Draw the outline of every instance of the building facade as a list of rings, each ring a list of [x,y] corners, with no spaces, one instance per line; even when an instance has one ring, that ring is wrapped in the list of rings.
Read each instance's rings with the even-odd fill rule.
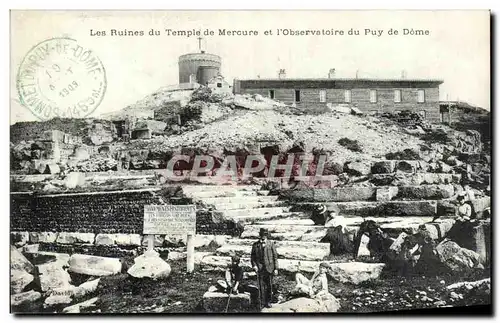
[[[441,122],[439,98],[439,85],[444,83],[440,80],[416,79],[366,79],[362,78],[344,79],[330,77],[323,79],[284,79],[284,71],[281,69],[279,79],[249,79],[243,80],[235,79],[233,88],[234,94],[259,94],[306,110],[325,109],[332,105],[346,105],[355,107],[368,114],[395,113],[408,110],[418,113],[427,120],[431,122]]]

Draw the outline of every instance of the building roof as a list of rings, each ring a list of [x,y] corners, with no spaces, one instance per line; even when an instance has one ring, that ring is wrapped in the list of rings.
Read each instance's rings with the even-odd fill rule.
[[[441,84],[445,81],[438,79],[419,79],[395,78],[391,79],[377,78],[281,78],[283,79],[277,78],[254,78],[252,79],[236,79],[239,81],[285,81],[283,82],[290,81],[326,81],[347,82],[351,82],[355,81],[364,82],[433,82]]]

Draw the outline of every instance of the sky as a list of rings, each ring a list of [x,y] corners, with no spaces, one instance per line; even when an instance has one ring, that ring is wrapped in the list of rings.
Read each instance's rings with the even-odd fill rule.
[[[198,36],[167,36],[165,30],[213,30],[215,35],[203,36],[202,49],[222,57],[222,74],[232,84],[233,78],[275,78],[279,69],[285,69],[289,78],[327,77],[330,68],[335,68],[337,77],[355,77],[357,70],[359,78],[399,78],[404,69],[408,78],[440,79],[444,81],[440,88],[440,99],[461,100],[490,110],[490,17],[488,11],[323,11],[125,11],[118,12],[94,11],[11,11],[11,60],[10,83],[11,122],[38,120],[28,109],[20,104],[16,86],[17,71],[23,59],[34,45],[50,38],[59,37],[70,37],[96,54],[106,69],[107,87],[103,100],[90,117],[121,109],[141,99],[162,87],[178,83],[178,56],[198,50]],[[276,29],[344,31],[344,35],[310,35],[294,36],[276,35]],[[219,36],[219,29],[259,31],[257,36]],[[112,28],[118,31],[144,31],[145,36],[110,36]],[[429,35],[402,35],[404,29],[429,31]],[[160,30],[161,36],[148,36],[150,29]],[[360,35],[347,35],[350,29],[359,30]],[[398,30],[399,35],[388,35],[389,29]],[[107,36],[94,36],[98,31],[105,31]],[[264,35],[267,30],[272,31],[273,35]],[[371,30],[366,36],[365,29]]]

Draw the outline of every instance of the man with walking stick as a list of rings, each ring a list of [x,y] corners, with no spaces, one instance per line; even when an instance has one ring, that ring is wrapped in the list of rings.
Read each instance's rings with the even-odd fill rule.
[[[271,301],[273,292],[272,291],[272,277],[278,275],[278,255],[273,241],[268,240],[268,230],[264,228],[261,228],[259,234],[259,240],[252,245],[251,258],[251,264],[257,275],[259,294],[260,308],[265,307],[269,308]]]

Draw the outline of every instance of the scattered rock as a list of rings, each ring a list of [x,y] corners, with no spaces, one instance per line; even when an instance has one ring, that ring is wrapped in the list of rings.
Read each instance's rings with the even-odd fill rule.
[[[334,266],[330,269],[329,274],[332,278],[340,282],[345,283],[351,283],[356,285],[362,282],[379,278],[380,275],[385,265],[381,263],[368,263],[355,262],[351,263],[339,263]]]
[[[56,232],[30,232],[29,237],[30,235],[30,242],[33,243],[55,243],[56,239],[57,239],[58,233]]]
[[[436,247],[436,251],[439,257],[439,260],[449,269],[453,271],[457,271],[468,270],[478,268],[483,268],[480,262],[480,256],[476,253],[474,251],[462,248],[456,243],[452,241],[444,241]]]
[[[73,254],[69,261],[69,270],[76,273],[83,274],[91,276],[105,276],[117,274],[121,272],[122,265],[119,259],[115,258],[94,256],[79,254]]]
[[[34,280],[34,276],[23,270],[19,270],[11,269],[10,272],[10,289],[12,294],[17,294],[23,292],[26,286],[27,286]]]
[[[159,254],[153,251],[146,251],[143,255],[139,256],[134,259],[134,265],[128,270],[128,274],[136,278],[142,278],[146,277],[154,279],[170,277],[171,268],[169,264],[159,257]]]
[[[270,308],[266,308],[261,311],[265,313],[301,312],[299,313],[308,312],[337,312],[340,308],[340,303],[334,296],[330,295],[328,297],[320,300],[302,297],[303,298],[296,298],[286,302],[279,304],[274,305]]]
[[[138,234],[97,234],[95,238],[95,245],[107,245],[128,246],[141,246],[141,236]]]
[[[350,162],[346,163],[344,167],[346,172],[352,174],[356,176],[360,176],[367,175],[371,173],[371,163],[368,161],[361,161],[357,162]]]
[[[40,265],[37,266],[39,275],[40,287],[43,292],[58,288],[67,288],[70,286],[71,278],[69,274],[63,267],[62,263],[58,261]]]
[[[100,282],[100,278],[94,280],[88,281],[79,285],[74,291],[74,296],[79,298],[96,291],[99,283]]]
[[[11,305],[13,306],[17,306],[24,305],[28,303],[34,302],[41,298],[41,293],[32,290],[25,292],[11,295]]]
[[[11,232],[10,235],[11,239],[11,243],[15,244],[15,246],[20,247],[24,246],[29,240],[29,233],[27,232]]]
[[[34,267],[32,263],[15,247],[11,245],[10,250],[10,266],[11,270],[24,271],[28,273],[32,273],[34,269]]]
[[[65,244],[86,243],[94,243],[95,238],[95,234],[93,233],[88,233],[66,232],[59,232],[59,233],[56,240],[57,243]]]
[[[65,313],[80,313],[81,310],[84,309],[92,307],[96,306],[95,305],[95,304],[99,299],[98,297],[94,297],[94,298],[88,300],[71,306],[64,308],[62,312]]]

